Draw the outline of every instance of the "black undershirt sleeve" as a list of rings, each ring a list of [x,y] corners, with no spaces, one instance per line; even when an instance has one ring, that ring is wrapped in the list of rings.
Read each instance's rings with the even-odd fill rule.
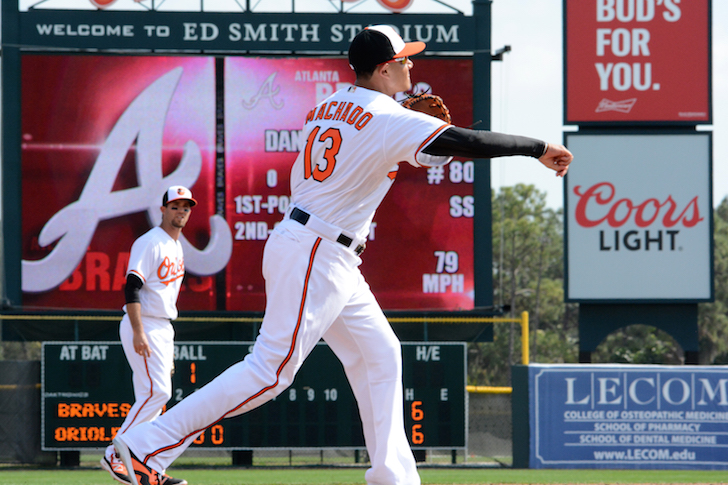
[[[140,303],[139,291],[144,284],[141,278],[131,272],[127,277],[125,288],[125,301],[127,304],[132,303]]]
[[[474,130],[453,126],[441,133],[423,152],[430,155],[441,156],[453,156],[477,158],[492,158],[504,156],[521,155],[539,158],[545,153],[546,145],[544,141],[522,136],[505,134],[481,130]]]

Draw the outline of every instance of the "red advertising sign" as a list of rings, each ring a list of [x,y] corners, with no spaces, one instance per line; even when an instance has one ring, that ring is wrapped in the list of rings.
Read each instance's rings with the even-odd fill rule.
[[[702,124],[711,122],[710,35],[710,0],[589,0],[564,0],[565,84],[565,124],[663,122],[679,124]]]
[[[123,304],[123,289],[127,259],[133,240],[161,221],[161,196],[168,185],[188,185],[198,202],[183,235],[187,276],[179,302],[180,310],[263,311],[265,302],[261,263],[264,243],[289,204],[289,170],[303,141],[298,138],[306,113],[320,100],[355,79],[345,59],[169,57],[118,56],[24,55],[22,59],[22,276],[23,305],[46,308],[91,309],[119,309]],[[396,182],[375,217],[361,268],[384,309],[469,309],[473,307],[473,230],[472,161],[457,161],[442,169],[418,169],[402,166]],[[470,60],[416,59],[412,76],[418,90],[430,90],[446,98],[456,123],[467,126],[472,118],[472,66]]]

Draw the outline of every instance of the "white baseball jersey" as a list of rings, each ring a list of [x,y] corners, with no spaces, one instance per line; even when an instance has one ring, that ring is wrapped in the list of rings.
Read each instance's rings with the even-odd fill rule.
[[[184,275],[184,262],[182,244],[175,240],[160,227],[155,227],[138,238],[132,246],[127,271],[127,277],[130,273],[140,277],[144,284],[139,293],[142,316],[150,316],[174,320],[178,315],[176,304]]]
[[[306,144],[293,165],[291,175],[292,203],[328,222],[362,238],[366,238],[374,213],[393,183],[400,162],[406,162],[415,167],[441,165],[450,161],[453,157],[435,157],[422,152],[442,131],[451,125],[435,117],[404,108],[393,99],[379,92],[355,86],[334,93],[308,113],[302,134]]]

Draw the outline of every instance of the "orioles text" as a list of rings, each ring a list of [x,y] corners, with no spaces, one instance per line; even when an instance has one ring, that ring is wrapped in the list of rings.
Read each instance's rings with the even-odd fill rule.
[[[54,430],[54,438],[56,442],[95,442],[107,444],[112,440],[120,428],[118,427],[92,427],[59,427]]]

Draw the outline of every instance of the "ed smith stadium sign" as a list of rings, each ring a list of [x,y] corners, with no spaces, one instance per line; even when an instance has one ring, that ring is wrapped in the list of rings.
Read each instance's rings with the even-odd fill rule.
[[[130,12],[105,11],[102,15],[94,11],[51,11],[33,10],[20,13],[20,30],[21,44],[25,47],[47,47],[77,49],[177,49],[227,52],[306,53],[317,54],[346,52],[353,37],[365,26],[378,23],[394,24],[398,29],[405,41],[422,41],[427,43],[429,52],[461,52],[474,50],[475,32],[473,16],[418,14],[400,16],[368,14],[354,15],[330,14],[230,13]]]

